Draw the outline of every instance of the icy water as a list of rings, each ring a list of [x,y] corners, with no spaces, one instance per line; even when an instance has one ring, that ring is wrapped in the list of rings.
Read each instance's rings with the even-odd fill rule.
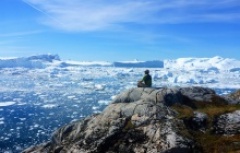
[[[0,130],[1,128],[0,137],[0,152],[19,152],[25,148],[31,145],[40,143],[49,139],[53,131],[62,126],[74,120],[78,120],[94,113],[101,112],[106,106],[109,101],[110,101],[111,95],[105,94],[98,94],[90,95],[92,94],[76,95],[72,94],[70,95],[66,94],[66,95],[54,93],[41,93],[41,94],[32,92],[28,93],[22,92],[16,92],[12,93],[10,92],[0,93],[0,101],[5,101],[5,106],[0,106]],[[13,97],[15,102],[11,101]],[[95,98],[96,95],[98,99]]]
[[[118,68],[83,68],[43,69],[36,70],[32,69],[0,69],[0,153],[18,153],[29,146],[41,143],[50,139],[53,132],[60,127],[73,121],[81,119],[92,114],[101,112],[112,100],[114,96],[125,90],[136,86],[136,81],[141,79],[144,69]],[[187,82],[180,84],[175,81],[181,72],[171,72],[171,74],[166,70],[160,70],[150,69],[153,77],[154,85],[158,87],[176,85],[191,85],[192,82]],[[216,88],[216,82],[219,82],[218,78],[223,79],[217,76],[214,81],[203,85],[210,86],[214,85],[216,90],[219,94],[225,94],[233,91],[236,89],[230,88]],[[203,74],[207,76],[209,74]]]

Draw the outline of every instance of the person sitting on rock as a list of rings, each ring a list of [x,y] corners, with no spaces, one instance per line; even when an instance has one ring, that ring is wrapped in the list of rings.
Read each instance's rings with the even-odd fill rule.
[[[150,74],[149,75],[149,70],[145,70],[145,72],[144,70],[145,74],[142,80],[138,81],[138,82],[137,86],[140,87],[151,87],[152,85],[152,78]]]

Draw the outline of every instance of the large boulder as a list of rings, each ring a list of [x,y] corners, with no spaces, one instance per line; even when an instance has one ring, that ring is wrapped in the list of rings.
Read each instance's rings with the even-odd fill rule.
[[[230,113],[224,114],[218,117],[217,116],[215,127],[216,133],[220,134],[231,135],[236,134],[240,134],[240,110],[235,111]]]
[[[232,104],[240,104],[240,90],[237,90],[236,92],[226,95],[225,98]]]
[[[202,152],[201,148],[192,137],[183,133],[188,133],[188,129],[198,131],[206,130],[206,125],[207,115],[196,111],[186,125],[186,120],[177,117],[180,113],[170,107],[174,105],[187,105],[185,106],[195,109],[200,103],[214,103],[219,100],[222,103],[227,103],[226,99],[218,95],[212,90],[207,88],[195,87],[179,88],[181,87],[173,87],[171,88],[163,88],[159,89],[149,88],[138,88],[130,89],[117,96],[107,108],[100,114],[95,114],[84,119],[65,126],[59,129],[54,133],[50,142],[26,149],[23,153],[46,152],[50,153],[54,152],[65,153],[120,153],[177,153],[198,152]],[[222,116],[216,125],[220,124],[218,131],[225,131],[222,122],[227,117]],[[239,114],[236,112],[235,116]]]

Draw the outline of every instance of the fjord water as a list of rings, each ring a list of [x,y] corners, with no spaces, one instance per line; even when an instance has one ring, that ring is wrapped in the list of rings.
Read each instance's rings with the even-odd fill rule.
[[[132,88],[136,86],[136,82],[142,78],[145,69],[149,69],[153,79],[153,87],[174,86],[200,86],[213,88],[219,94],[226,94],[234,91],[240,87],[240,69],[236,63],[233,68],[223,69],[213,64],[216,59],[208,59],[213,63],[205,66],[203,64],[208,62],[204,61],[198,65],[202,66],[195,69],[188,63],[189,59],[184,61],[180,60],[183,67],[176,67],[176,61],[169,61],[166,68],[161,65],[156,67],[159,62],[150,62],[153,67],[141,63],[142,67],[134,67],[134,64],[127,64],[126,61],[124,67],[120,67],[111,65],[101,66],[101,64],[89,66],[73,64],[63,64],[58,60],[58,64],[50,61],[50,66],[44,66],[46,61],[41,59],[37,62],[39,67],[6,67],[0,69],[0,131],[0,152],[19,152],[28,147],[49,140],[53,131],[64,125],[92,114],[101,112],[112,100],[114,96],[122,92],[127,89]],[[189,67],[184,66],[184,63],[188,65]],[[192,62],[198,63],[200,60]],[[219,65],[219,60],[215,63]]]

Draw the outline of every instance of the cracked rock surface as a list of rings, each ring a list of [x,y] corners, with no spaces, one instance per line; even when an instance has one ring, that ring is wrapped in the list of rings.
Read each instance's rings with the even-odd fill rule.
[[[118,95],[112,102],[102,113],[93,115],[81,120],[62,127],[53,134],[51,141],[41,145],[28,148],[22,153],[178,153],[201,152],[197,146],[196,148],[195,140],[181,134],[181,131],[187,128],[182,120],[177,118],[177,112],[169,107],[175,104],[183,104],[193,108],[195,107],[196,102],[202,102],[211,103],[220,98],[224,103],[228,103],[226,98],[219,96],[212,90],[208,88],[194,87],[187,87],[185,88],[175,87],[163,88],[158,89],[150,88],[136,88],[130,89]],[[197,126],[196,129],[204,129],[205,121],[207,117],[206,114],[195,112],[193,120]],[[218,131],[224,132],[225,124],[235,124],[239,123],[239,120],[230,120],[226,123],[224,119],[230,118],[229,113],[224,116],[220,116],[218,123]],[[239,132],[239,124],[237,129],[232,129],[231,131]],[[239,118],[239,112],[232,113]]]

